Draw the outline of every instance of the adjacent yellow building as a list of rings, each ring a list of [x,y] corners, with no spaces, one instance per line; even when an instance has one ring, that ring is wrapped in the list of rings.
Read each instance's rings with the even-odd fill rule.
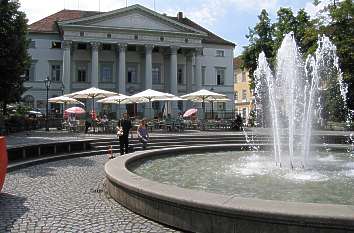
[[[247,70],[241,69],[242,61],[240,57],[236,57],[233,62],[234,64],[234,90],[235,108],[235,112],[236,114],[240,114],[244,120],[244,122],[248,124],[249,120],[250,114],[254,107],[254,99],[253,92],[251,91],[249,82],[250,80],[249,76],[249,72]]]

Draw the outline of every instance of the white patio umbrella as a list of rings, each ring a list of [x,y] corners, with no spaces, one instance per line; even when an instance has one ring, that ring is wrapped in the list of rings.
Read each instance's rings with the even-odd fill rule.
[[[174,98],[175,96],[171,94],[157,91],[150,89],[148,89],[146,90],[135,94],[130,97],[130,100],[134,102],[135,101],[138,103],[148,102],[150,107],[152,101],[159,101],[162,99],[167,99]],[[151,108],[150,110],[150,116],[151,114]]]
[[[201,89],[201,90],[188,94],[181,96],[181,98],[195,102],[201,102],[202,104],[203,111],[204,117],[205,119],[205,102],[208,101],[214,101],[224,99],[228,99],[226,95],[222,94],[221,94],[204,89]]]
[[[164,108],[163,115],[166,115],[167,116],[169,112],[169,107],[172,107],[170,106],[169,105],[169,101],[186,101],[186,99],[183,99],[177,96],[175,96],[171,94],[167,93],[169,95],[171,95],[171,97],[167,98],[155,98],[151,100],[154,101],[164,101]]]
[[[131,97],[123,94],[117,94],[119,95],[112,96],[102,99],[96,102],[103,103],[105,103],[118,104],[118,110],[119,108],[118,116],[120,116],[120,105],[123,104],[132,103],[129,98]]]
[[[53,103],[64,104],[64,105],[69,104],[79,104],[84,105],[83,103],[73,98],[71,98],[67,96],[60,96],[56,97],[50,98],[48,100],[49,103]]]
[[[65,95],[66,96],[77,99],[92,99],[92,109],[93,113],[95,111],[94,106],[94,102],[95,98],[97,99],[101,98],[105,98],[111,96],[117,95],[117,93],[100,89],[95,87],[93,87],[80,91]]]

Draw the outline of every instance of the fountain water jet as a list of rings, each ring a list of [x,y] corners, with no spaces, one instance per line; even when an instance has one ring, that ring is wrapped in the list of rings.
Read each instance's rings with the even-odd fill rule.
[[[256,100],[256,104],[265,98],[269,100],[270,113],[272,121],[272,125],[274,148],[274,156],[276,164],[280,166],[285,162],[293,169],[296,162],[300,163],[300,166],[304,167],[308,161],[310,149],[312,122],[314,120],[316,107],[320,106],[320,91],[325,90],[327,84],[331,79],[336,78],[340,87],[341,96],[343,100],[345,109],[347,108],[345,100],[348,90],[347,85],[343,82],[342,73],[339,67],[335,45],[330,42],[329,38],[325,36],[319,37],[317,51],[312,55],[308,56],[304,63],[302,59],[295,41],[293,33],[288,33],[285,37],[277,53],[276,68],[275,75],[271,70],[263,52],[259,55],[258,62],[258,66],[254,74],[255,78],[256,86],[255,92],[257,96]],[[287,146],[287,150],[281,145],[281,136],[285,130],[288,142]],[[301,143],[295,143],[297,135],[301,135],[303,139]],[[297,156],[297,162],[294,155],[296,152],[302,156]],[[349,121],[349,114],[346,121]],[[337,72],[337,76],[332,74]]]

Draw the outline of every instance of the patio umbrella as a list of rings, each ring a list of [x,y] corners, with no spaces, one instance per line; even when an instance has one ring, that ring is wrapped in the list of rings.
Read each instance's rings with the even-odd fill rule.
[[[119,114],[118,116],[120,117],[120,106],[123,102],[124,104],[131,103],[129,99],[129,96],[121,94],[116,95],[112,96],[111,96],[100,100],[96,102],[103,103],[105,103],[118,104]]]
[[[95,111],[94,106],[94,102],[95,98],[97,99],[101,98],[105,98],[111,96],[117,95],[117,93],[104,90],[94,87],[93,87],[80,91],[65,95],[65,96],[77,99],[92,99],[92,109],[93,113]]]
[[[205,101],[209,101],[214,100],[214,101],[218,99],[227,99],[227,96],[223,94],[221,94],[204,89],[201,89],[201,90],[188,94],[181,96],[181,98],[195,102],[202,102],[203,114],[205,119]]]
[[[54,103],[63,104],[63,109],[66,109],[66,105],[69,104],[80,104],[84,106],[85,105],[81,102],[73,98],[71,98],[67,96],[59,96],[57,97],[49,98],[48,101],[50,103]]]
[[[188,109],[183,115],[183,117],[189,117],[194,114],[197,113],[198,110],[195,108],[190,108],[192,109]]]
[[[149,102],[149,105],[151,105],[151,102],[154,101],[158,101],[161,99],[167,99],[175,97],[174,95],[167,93],[156,91],[151,89],[147,89],[147,90],[137,93],[133,95],[129,98],[131,102],[132,101],[137,101],[138,103]],[[151,114],[151,108],[150,110],[150,116]]]
[[[85,112],[85,110],[83,108],[79,107],[72,107],[65,110],[66,113],[80,114],[84,114]]]
[[[169,101],[186,101],[186,100],[181,98],[177,96],[171,95],[173,94],[165,93],[167,94],[171,97],[166,98],[166,97],[153,98],[152,101],[164,101],[163,115],[166,115],[167,117],[168,113],[169,105]]]

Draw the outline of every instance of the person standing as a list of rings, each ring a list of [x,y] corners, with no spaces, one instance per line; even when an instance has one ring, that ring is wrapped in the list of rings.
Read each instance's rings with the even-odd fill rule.
[[[124,113],[123,115],[123,119],[120,120],[118,124],[117,130],[117,134],[119,138],[120,148],[120,154],[122,155],[125,153],[129,153],[129,134],[130,130],[132,127],[132,125],[127,113]]]

